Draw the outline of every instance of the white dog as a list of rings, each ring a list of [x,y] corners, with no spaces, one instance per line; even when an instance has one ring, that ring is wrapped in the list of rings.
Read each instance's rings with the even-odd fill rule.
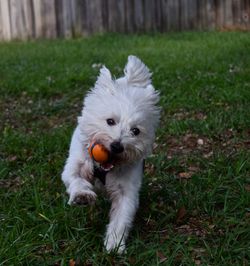
[[[117,250],[121,254],[125,248],[125,242],[132,224],[135,213],[138,207],[139,192],[142,180],[143,172],[143,161],[152,152],[152,147],[155,137],[155,131],[159,121],[160,115],[160,109],[157,105],[159,98],[159,94],[154,88],[151,83],[151,74],[146,66],[135,56],[129,56],[127,65],[124,70],[124,76],[116,80],[112,79],[111,73],[106,67],[102,67],[94,88],[89,92],[85,98],[82,114],[78,119],[78,125],[75,130],[72,139],[68,158],[62,174],[62,179],[67,189],[69,196],[69,204],[74,204],[81,205],[94,203],[96,199],[96,188],[98,184],[102,183],[112,203],[110,214],[110,223],[108,224],[104,243],[107,251]],[[107,163],[99,164],[92,159],[88,152],[89,145],[96,141],[102,144],[109,151],[111,159]]]

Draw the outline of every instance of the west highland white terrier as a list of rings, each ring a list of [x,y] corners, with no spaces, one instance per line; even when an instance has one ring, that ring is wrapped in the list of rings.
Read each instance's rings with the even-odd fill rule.
[[[95,85],[85,97],[81,116],[78,119],[78,124],[73,134],[68,157],[62,174],[62,178],[67,190],[70,205],[80,205],[93,204],[97,197],[98,188],[103,187],[111,201],[110,219],[105,237],[104,244],[107,251],[116,251],[121,254],[125,248],[125,243],[139,203],[139,192],[142,180],[144,160],[151,152],[155,137],[155,132],[160,116],[160,109],[157,105],[159,98],[159,94],[151,84],[151,74],[148,68],[135,56],[129,56],[124,71],[124,77],[113,79],[110,72],[104,65],[101,69]],[[90,146],[95,142],[106,150],[106,159],[96,159],[90,152]]]

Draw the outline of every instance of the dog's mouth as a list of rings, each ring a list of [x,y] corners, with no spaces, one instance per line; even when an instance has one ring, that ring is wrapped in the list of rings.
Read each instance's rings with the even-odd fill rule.
[[[110,171],[114,168],[117,166],[115,165],[120,165],[120,164],[122,161],[123,160],[120,154],[113,153],[113,152],[107,149],[108,151],[108,160],[104,162],[99,162],[94,160],[96,159],[93,159],[95,163],[95,166],[105,172],[109,172]]]
[[[121,163],[121,159],[120,156],[117,155],[110,152],[109,156],[109,160],[106,162],[101,163],[99,164],[100,168],[106,172],[108,172],[112,170],[115,166],[120,164]]]
[[[105,171],[105,172],[109,172],[110,171],[115,167],[116,163],[116,159],[114,155],[110,152],[109,154],[109,158],[107,162],[103,162],[99,164],[101,169]]]
[[[114,168],[114,164],[110,162],[106,162],[101,164],[100,165],[100,166],[102,169],[103,170],[106,172],[107,172],[113,169]]]

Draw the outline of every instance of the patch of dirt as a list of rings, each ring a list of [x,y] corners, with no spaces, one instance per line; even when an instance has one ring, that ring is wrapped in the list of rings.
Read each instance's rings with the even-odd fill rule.
[[[65,124],[72,123],[76,122],[77,115],[79,115],[81,107],[82,102],[76,103],[69,101],[61,96],[53,97],[49,99],[43,99],[33,100],[33,98],[29,96],[24,92],[18,99],[5,100],[0,102],[0,106],[1,118],[2,122],[0,128],[2,130],[7,127],[20,130],[27,133],[32,133],[31,127],[39,128],[42,131],[59,127]],[[54,110],[58,108],[58,111]]]
[[[9,179],[0,179],[0,188],[7,189],[9,189],[13,191],[17,191],[21,186],[23,183],[23,182],[20,177],[15,177],[17,178]]]
[[[209,158],[213,156],[214,152],[219,150],[225,152],[227,155],[231,153],[240,149],[250,149],[250,130],[239,134],[244,135],[243,140],[241,136],[240,138],[238,132],[232,129],[228,129],[221,134],[212,138],[208,138],[208,137],[189,132],[184,135],[179,137],[173,136],[167,136],[164,145],[158,145],[156,149],[156,153],[165,149],[167,158],[171,159],[175,156],[186,157],[190,155],[198,155],[204,158]]]
[[[45,244],[43,245],[38,248],[37,247],[36,254],[40,255],[49,254],[53,255],[55,254],[53,248],[50,244]]]
[[[204,120],[208,117],[207,116],[204,112],[198,111],[188,111],[184,109],[179,109],[178,111],[173,114],[171,114],[171,118],[174,119],[178,121],[185,120]]]
[[[207,230],[204,228],[203,228],[201,224],[195,223],[197,224],[190,223],[189,224],[185,224],[175,228],[178,233],[178,234],[185,235],[193,235],[198,236],[204,238],[207,234]]]
[[[204,156],[212,156],[211,151],[212,153],[212,144],[211,140],[206,137],[191,133],[187,133],[186,135],[180,137],[170,136],[166,138],[167,158],[171,160],[173,156],[186,156],[192,154],[201,154]]]
[[[250,130],[246,130],[242,132],[238,132],[232,129],[228,129],[222,133],[211,138],[193,133],[189,132],[181,136],[176,136],[170,135],[165,137],[165,141],[154,145],[154,153],[153,157],[162,152],[168,161],[174,158],[178,158],[178,166],[170,166],[172,165],[164,166],[167,161],[162,160],[162,166],[158,166],[167,173],[175,175],[177,179],[184,180],[190,179],[193,175],[198,173],[202,170],[200,164],[200,158],[210,160],[215,154],[222,153],[228,157],[242,150],[250,150]],[[145,169],[145,173],[151,176],[155,176],[158,169],[152,162],[146,162]],[[189,162],[191,158],[192,162]]]
[[[177,223],[174,229],[178,234],[190,236],[196,236],[200,238],[204,238],[208,235],[212,233],[215,227],[213,223],[212,222],[211,218],[204,216],[198,217],[200,216],[196,217],[191,217],[188,219],[187,219],[185,223],[180,225],[180,224]]]
[[[232,129],[228,129],[221,134],[215,137],[214,138],[214,146],[217,147],[226,154],[229,155],[241,149],[250,149],[250,130],[246,130],[242,132],[238,132]]]

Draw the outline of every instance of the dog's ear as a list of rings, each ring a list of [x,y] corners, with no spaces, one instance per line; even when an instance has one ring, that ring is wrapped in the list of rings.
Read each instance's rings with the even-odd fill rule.
[[[96,89],[103,89],[108,91],[112,93],[115,89],[114,81],[113,80],[110,71],[104,66],[100,69],[100,73],[97,79],[95,86]]]
[[[160,99],[160,95],[159,91],[156,91],[154,87],[151,84],[149,85],[145,88],[145,94],[147,97],[148,101],[152,106],[156,106],[158,103]]]
[[[158,104],[160,99],[160,95],[159,91],[156,91],[152,85],[149,85],[145,88],[144,93],[144,97],[143,102],[142,100],[145,109],[147,110],[148,114],[148,120],[151,126],[155,129],[158,127],[160,119],[161,109]]]
[[[136,56],[130,55],[129,57],[128,55],[128,60],[127,65],[126,65],[124,70],[125,76],[129,85],[135,86],[138,87],[145,87],[150,84],[151,84],[151,75],[152,75],[146,65],[138,58]]]

